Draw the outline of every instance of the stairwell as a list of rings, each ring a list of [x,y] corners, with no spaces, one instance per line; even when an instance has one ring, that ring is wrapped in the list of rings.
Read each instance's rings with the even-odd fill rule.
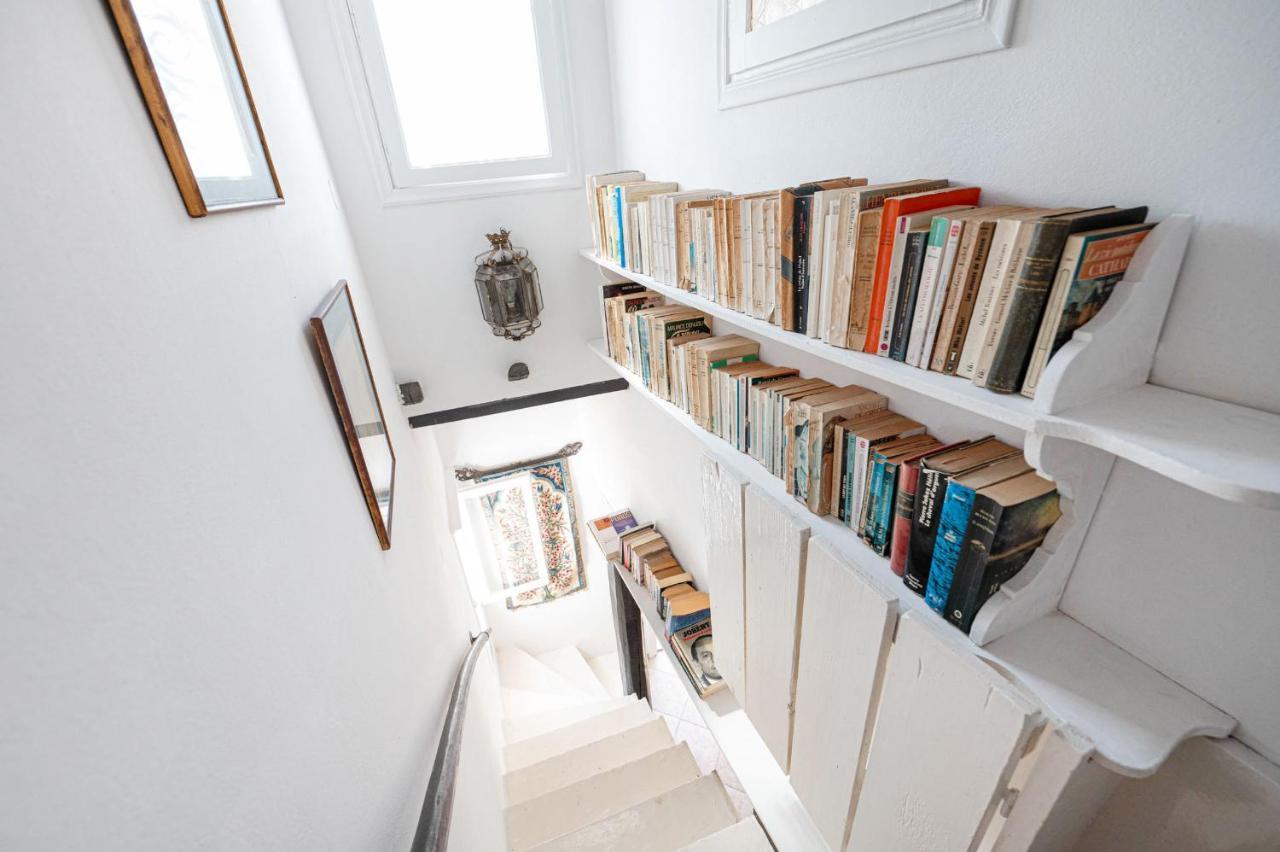
[[[773,848],[754,816],[744,793],[725,783],[734,779],[712,737],[683,703],[688,701],[673,672],[653,665],[648,676],[654,703],[621,693],[616,654],[587,659],[576,648],[566,647],[535,656],[509,646],[498,651],[498,670],[502,689],[507,837],[510,850],[548,852],[607,849],[622,852],[674,852],[678,850],[767,852]]]

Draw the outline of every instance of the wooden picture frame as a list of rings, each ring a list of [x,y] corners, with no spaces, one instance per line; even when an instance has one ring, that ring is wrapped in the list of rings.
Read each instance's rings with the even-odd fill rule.
[[[198,218],[216,212],[284,203],[283,194],[262,128],[223,0],[187,0],[162,5],[155,0],[107,0],[157,134],[189,215]]]
[[[347,282],[340,280],[311,318],[310,324],[333,400],[363,495],[381,548],[389,551],[394,490],[396,461],[385,419]],[[385,457],[381,452],[385,442]]]

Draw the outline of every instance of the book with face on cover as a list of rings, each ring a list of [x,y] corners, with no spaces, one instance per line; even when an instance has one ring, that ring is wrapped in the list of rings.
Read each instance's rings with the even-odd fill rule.
[[[724,688],[725,684],[715,664],[711,619],[707,617],[671,632],[668,641],[685,674],[694,686],[700,697],[706,697]]]

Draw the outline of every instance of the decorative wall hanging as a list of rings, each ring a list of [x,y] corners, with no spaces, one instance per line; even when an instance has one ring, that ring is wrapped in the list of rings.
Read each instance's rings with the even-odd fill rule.
[[[475,483],[460,494],[468,525],[477,532],[479,555],[489,585],[501,592],[511,610],[557,600],[586,588],[585,566],[579,541],[576,504],[568,461],[582,446],[575,442],[548,456],[483,470],[466,467],[454,470],[457,480]]]
[[[484,319],[491,327],[494,335],[517,341],[533,334],[540,325],[539,314],[543,306],[537,270],[524,249],[511,246],[509,232],[502,228],[499,233],[486,235],[491,245],[490,251],[476,257],[477,268],[475,283]]]
[[[334,403],[378,540],[383,550],[389,550],[396,460],[346,280],[339,281],[310,321]]]
[[[283,196],[222,0],[108,0],[161,144],[189,214],[201,218],[208,213],[283,202]]]

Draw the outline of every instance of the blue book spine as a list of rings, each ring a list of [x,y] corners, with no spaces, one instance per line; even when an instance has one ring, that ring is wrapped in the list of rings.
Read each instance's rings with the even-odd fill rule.
[[[874,536],[874,543],[876,551],[881,555],[886,555],[888,548],[888,538],[891,528],[896,495],[897,465],[886,465],[882,475],[881,498],[877,508],[876,522]]]
[[[621,188],[619,187],[614,190],[614,210],[617,226],[619,254],[619,263],[623,268],[627,268],[626,248],[624,238]]]
[[[864,540],[870,543],[874,527],[875,514],[879,492],[883,479],[884,456],[873,452],[869,474],[869,483],[867,491],[867,504],[864,516],[866,521],[863,525],[860,518],[858,522],[861,526],[860,532]]]
[[[710,609],[706,609],[685,615],[670,615],[666,620],[666,628],[668,635],[674,634],[676,632],[706,619],[710,617]]]
[[[854,521],[851,516],[853,511],[855,474],[853,467],[856,456],[856,436],[852,433],[846,433],[845,446],[845,486],[842,494],[843,504],[843,514],[842,521],[848,527],[855,527]]]
[[[938,527],[924,600],[935,611],[942,613],[945,609],[956,566],[963,550],[975,495],[974,490],[958,485],[953,481],[948,484],[939,518]]]
[[[648,358],[649,346],[646,323],[637,320],[637,329],[641,352],[640,356],[641,374],[643,383],[646,388],[652,389],[650,381],[649,356]]]

